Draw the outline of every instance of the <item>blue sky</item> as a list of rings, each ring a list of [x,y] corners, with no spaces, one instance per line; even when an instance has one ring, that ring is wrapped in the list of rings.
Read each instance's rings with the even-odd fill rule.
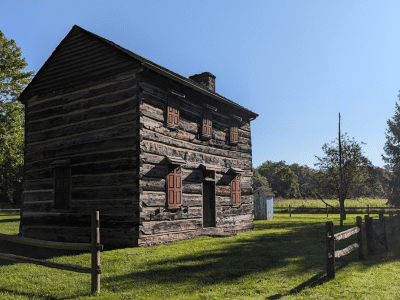
[[[339,111],[342,119],[341,128],[357,141],[368,143],[363,146],[364,153],[375,166],[383,166],[382,156],[388,119],[393,117],[400,83],[400,1],[288,1],[206,1],[102,1],[18,1],[0,0],[0,29],[8,39],[15,40],[28,64],[27,70],[37,72],[75,23],[183,76],[189,76],[207,71],[216,75],[216,92],[259,114],[258,118],[252,122],[253,168],[268,160],[277,161],[284,160],[289,164],[296,163],[313,167],[316,162],[314,155],[323,156],[322,144],[333,141],[337,136]]]

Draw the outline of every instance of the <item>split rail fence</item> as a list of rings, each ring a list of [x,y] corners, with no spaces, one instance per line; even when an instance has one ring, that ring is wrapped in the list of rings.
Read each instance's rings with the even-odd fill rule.
[[[328,218],[329,214],[340,214],[339,209],[337,210],[331,208],[327,205],[324,207],[303,207],[305,206],[295,207],[290,205],[287,207],[274,207],[274,213],[288,213],[291,218],[291,214],[302,214],[306,213],[315,214],[326,214]],[[378,214],[382,212],[387,212],[387,210],[393,211],[398,211],[398,208],[386,207],[371,207],[368,205],[365,207],[346,207],[345,209],[347,214],[352,214],[367,213],[367,215],[374,214]]]
[[[100,251],[104,249],[100,242],[99,211],[92,212],[91,231],[91,243],[71,243],[47,241],[17,236],[13,236],[4,234],[0,234],[0,240],[4,240],[16,243],[48,248],[67,250],[91,250],[91,267],[83,267],[78,265],[64,264],[52,262],[44,260],[4,253],[0,253],[0,258],[7,260],[15,261],[25,263],[30,263],[48,267],[82,273],[91,273],[91,293],[100,292],[100,276],[101,272],[100,267]]]
[[[327,265],[327,278],[331,279],[335,278],[335,259],[346,255],[358,249],[358,255],[360,260],[364,260],[362,237],[362,218],[358,215],[356,226],[345,231],[334,234],[334,225],[332,221],[326,222],[326,243]],[[348,238],[356,233],[358,241],[352,244],[341,250],[335,251],[335,241],[339,241]]]
[[[326,247],[327,269],[327,276],[329,280],[335,278],[335,259],[348,254],[357,249],[358,249],[358,255],[360,260],[364,260],[363,247],[363,241],[362,218],[357,215],[357,223],[356,227],[351,228],[345,231],[334,234],[334,227],[333,222],[326,222]],[[400,229],[400,213],[395,217],[391,211],[387,221],[382,212],[379,215],[379,225],[374,228],[373,218],[365,214],[365,225],[367,244],[367,254],[370,256],[377,254],[377,247],[378,243],[382,244],[385,248],[388,252],[388,246],[387,231],[390,231],[393,236],[396,229]],[[351,245],[341,250],[335,251],[335,241],[337,241],[345,239],[357,233],[358,242]]]

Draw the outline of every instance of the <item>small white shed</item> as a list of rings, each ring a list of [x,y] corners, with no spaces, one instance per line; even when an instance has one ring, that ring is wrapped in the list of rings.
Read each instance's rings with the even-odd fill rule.
[[[259,187],[261,188],[256,189],[254,193],[254,219],[257,220],[273,220],[273,200],[274,194],[264,187]]]

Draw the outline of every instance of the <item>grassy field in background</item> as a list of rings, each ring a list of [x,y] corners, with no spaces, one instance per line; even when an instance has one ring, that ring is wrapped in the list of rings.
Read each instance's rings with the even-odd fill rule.
[[[389,235],[389,252],[385,251],[383,246],[378,246],[378,254],[363,261],[358,260],[357,251],[336,260],[337,264],[336,278],[330,281],[326,281],[325,248],[325,221],[334,221],[335,233],[355,226],[355,215],[349,215],[343,228],[338,227],[339,220],[337,215],[330,216],[313,214],[298,214],[291,217],[279,214],[273,221],[255,221],[255,230],[232,237],[218,238],[204,237],[151,248],[132,248],[101,252],[101,292],[94,297],[90,297],[90,275],[54,269],[28,264],[23,264],[0,260],[0,299],[182,299],[393,299],[400,299],[398,295],[400,276],[400,242],[400,231],[394,238]],[[48,258],[52,261],[90,267],[90,253],[68,255],[65,251],[44,250],[1,241],[0,251],[39,258]],[[19,216],[1,216],[0,221],[0,233],[18,234]],[[356,236],[336,244],[338,250],[356,241]]]
[[[295,199],[281,199],[277,198],[279,199],[274,199],[274,208],[288,208],[290,204],[292,208],[293,207],[306,207],[325,208],[326,206],[321,200],[307,199],[309,200]],[[377,199],[361,198],[356,199],[345,199],[345,207],[366,207],[368,204],[371,208],[374,207],[385,207],[388,199]],[[339,207],[339,200],[324,200],[325,202],[335,207]]]

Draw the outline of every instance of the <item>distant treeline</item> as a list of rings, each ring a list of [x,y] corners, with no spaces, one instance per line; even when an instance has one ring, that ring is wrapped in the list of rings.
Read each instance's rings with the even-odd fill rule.
[[[302,166],[296,164],[287,165],[285,161],[275,162],[267,161],[257,168],[253,169],[253,186],[254,190],[262,186],[267,187],[275,196],[287,199],[292,198],[312,198],[317,199],[317,194],[324,194],[324,198],[337,199],[337,193],[326,194],[321,192],[318,182],[318,176],[323,176],[322,172],[311,168],[307,166]],[[368,184],[361,186],[355,186],[353,190],[350,194],[350,198],[360,197],[375,198],[387,198],[389,190],[388,180],[389,174],[387,170],[379,167],[374,167],[370,168],[360,168],[360,176],[366,177]]]

